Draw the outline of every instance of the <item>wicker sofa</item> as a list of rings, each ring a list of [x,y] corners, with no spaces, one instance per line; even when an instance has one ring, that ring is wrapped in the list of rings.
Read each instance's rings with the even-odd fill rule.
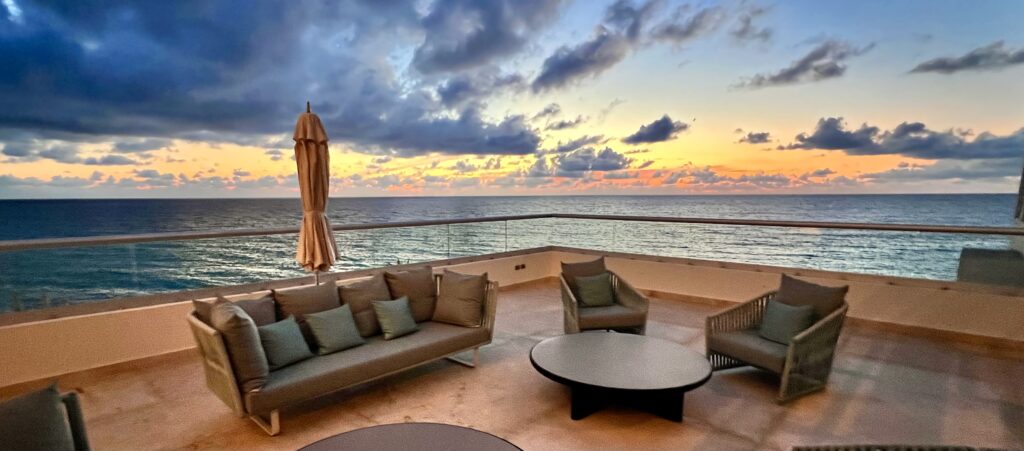
[[[227,345],[220,332],[205,322],[194,311],[187,317],[204,364],[206,384],[218,397],[240,417],[249,417],[271,436],[280,433],[279,409],[444,358],[472,367],[477,363],[479,347],[490,343],[493,335],[497,293],[497,282],[489,281],[486,286],[481,325],[477,327],[465,327],[428,320],[418,322],[419,330],[412,334],[389,340],[380,335],[365,337],[365,344],[335,353],[317,356],[286,367],[270,371],[263,386],[245,391],[233,368]],[[241,303],[275,297],[276,291],[262,291],[226,297],[230,301]],[[473,350],[472,362],[456,359],[455,354]],[[366,278],[336,282],[339,288],[366,280]],[[434,284],[435,294],[440,286],[441,275],[436,275]],[[342,304],[348,302],[341,296]]]

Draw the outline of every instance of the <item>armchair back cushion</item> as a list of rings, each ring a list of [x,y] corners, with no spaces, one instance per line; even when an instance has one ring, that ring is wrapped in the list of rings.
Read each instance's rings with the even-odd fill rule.
[[[269,365],[261,343],[257,327],[253,320],[240,307],[220,297],[214,304],[211,310],[211,326],[222,334],[239,387],[246,392],[262,387],[266,382],[269,372]]]
[[[284,318],[293,315],[310,349],[315,349],[315,338],[305,321],[305,315],[324,311],[339,307],[341,304],[337,288],[332,282],[323,284],[304,286],[277,290],[273,292],[279,311],[279,317]]]
[[[578,288],[576,280],[577,277],[595,276],[607,272],[605,264],[604,257],[589,261],[576,263],[569,263],[561,262],[562,274],[571,291],[577,298],[579,297]]]
[[[814,321],[814,314],[813,307],[809,305],[792,306],[773,300],[768,300],[759,331],[761,337],[777,343],[788,345],[794,336],[813,325]]]
[[[33,451],[66,450],[75,450],[73,436],[62,399],[54,384],[44,389],[16,397],[0,402],[0,449]]]
[[[284,320],[258,328],[261,344],[264,350],[271,372],[297,362],[313,357],[294,317],[290,316]]]
[[[395,273],[385,272],[385,277],[390,294],[389,299],[398,299],[404,296],[408,298],[411,311],[416,322],[428,321],[433,317],[437,300],[437,286],[433,275],[433,271],[429,266],[417,269]]]
[[[592,276],[584,276],[576,277],[576,281],[578,294],[578,300],[581,304],[580,307],[594,307],[609,306],[615,304],[613,290],[609,273],[605,272],[600,274]]]
[[[340,285],[339,288],[341,299],[345,304],[350,306],[359,332],[362,337],[368,337],[380,334],[381,330],[372,302],[390,300],[392,299],[383,274],[375,274],[368,279],[350,284]]]
[[[440,292],[432,319],[439,322],[468,327],[478,327],[482,324],[483,309],[488,279],[487,273],[480,275],[468,275],[445,270],[440,283]]]
[[[791,277],[783,274],[780,288],[775,296],[775,300],[792,306],[809,305],[814,309],[815,319],[821,319],[839,308],[843,303],[849,286],[834,287],[822,286]]]

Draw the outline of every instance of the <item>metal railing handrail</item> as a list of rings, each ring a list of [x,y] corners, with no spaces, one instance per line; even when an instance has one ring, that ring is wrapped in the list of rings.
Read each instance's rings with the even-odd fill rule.
[[[1024,227],[994,227],[906,224],[771,220],[683,217],[577,214],[549,213],[540,214],[430,220],[336,225],[331,227],[335,231],[349,231],[477,223],[556,218],[564,219],[599,220],[740,226],[811,228],[905,232],[999,235],[1024,236]],[[124,244],[133,244],[150,242],[173,241],[295,234],[299,231],[298,227],[283,228],[254,228],[180,232],[33,239],[0,241],[0,252]]]

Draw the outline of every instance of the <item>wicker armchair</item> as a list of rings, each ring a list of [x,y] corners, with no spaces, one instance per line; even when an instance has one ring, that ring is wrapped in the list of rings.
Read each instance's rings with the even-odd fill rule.
[[[615,305],[604,307],[589,307],[581,306],[569,286],[564,274],[560,276],[561,295],[564,308],[564,330],[566,334],[579,333],[586,330],[612,330],[633,333],[641,335],[645,334],[649,302],[648,298],[627,282],[613,272],[609,271],[611,281]]]
[[[788,346],[761,339],[757,334],[768,301],[774,298],[777,292],[773,291],[708,317],[706,321],[706,352],[713,370],[719,370],[747,366],[754,366],[780,375],[781,379],[777,402],[782,403],[825,388],[831,369],[836,346],[848,308],[847,302],[794,337]],[[781,353],[758,359],[744,358],[736,355],[737,351],[721,349],[726,347],[720,338],[729,333],[741,339],[733,342],[745,342],[750,348],[757,347],[755,353]],[[753,362],[744,360],[758,360]]]

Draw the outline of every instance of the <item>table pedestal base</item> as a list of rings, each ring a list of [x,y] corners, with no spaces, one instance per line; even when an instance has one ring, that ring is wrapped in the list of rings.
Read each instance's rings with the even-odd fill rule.
[[[631,406],[646,411],[675,422],[682,422],[683,418],[684,399],[685,391],[677,389],[644,391],[606,389],[578,386],[571,386],[571,419],[580,420],[601,409],[611,404],[618,404]]]

